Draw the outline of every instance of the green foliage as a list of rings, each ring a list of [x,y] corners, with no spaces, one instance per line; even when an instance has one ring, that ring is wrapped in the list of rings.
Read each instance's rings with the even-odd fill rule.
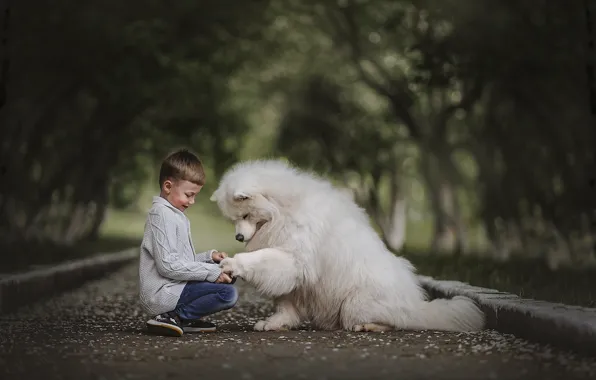
[[[110,199],[117,207],[131,206],[145,174],[148,163],[159,159],[176,146],[186,145],[214,160],[206,160],[218,174],[235,159],[238,148],[235,138],[247,129],[243,117],[228,105],[229,91],[227,80],[249,60],[252,47],[268,24],[267,12],[268,0],[246,3],[181,1],[166,3],[156,1],[132,2],[101,1],[81,2],[44,0],[36,3],[34,12],[23,2],[12,3],[9,97],[1,115],[0,158],[12,182],[21,184],[18,188],[1,184],[0,213],[1,239],[20,240],[36,239],[69,242],[96,235]]]
[[[395,146],[395,129],[387,126],[378,118],[370,117],[372,113],[357,102],[358,96],[322,75],[313,74],[304,79],[303,85],[291,96],[280,124],[276,145],[279,151],[298,164],[323,172],[342,173],[353,171],[362,174],[373,171],[378,167],[385,167],[393,165],[392,159]]]
[[[462,221],[480,219],[498,253],[543,256],[554,250],[580,264],[593,256],[595,225],[591,210],[596,209],[596,201],[587,173],[595,171],[593,151],[594,119],[588,107],[588,91],[586,69],[590,67],[590,52],[586,50],[586,10],[583,3],[537,5],[533,2],[481,1],[347,1],[337,3],[317,1],[288,5],[286,9],[295,25],[308,25],[311,46],[317,46],[327,39],[332,41],[333,55],[319,56],[315,72],[303,69],[301,84],[288,89],[289,105],[284,112],[277,142],[281,151],[301,163],[341,178],[355,171],[363,182],[368,175],[386,177],[399,170],[403,156],[384,152],[401,150],[416,159],[435,219],[435,235],[456,231],[457,239],[466,239]],[[356,89],[363,84],[373,91],[372,101],[378,105],[376,113],[366,107],[371,101]],[[370,196],[362,201],[368,205],[378,203],[378,197]],[[418,155],[402,147],[414,145]]]
[[[36,240],[69,243],[97,235],[109,204],[119,209],[133,209],[141,204],[137,196],[148,177],[154,175],[161,158],[175,147],[186,145],[200,154],[208,169],[207,193],[228,166],[242,158],[276,154],[323,173],[356,190],[357,200],[370,212],[384,236],[390,233],[394,204],[401,199],[428,207],[433,249],[450,234],[455,236],[454,250],[463,250],[468,231],[482,224],[492,246],[504,257],[515,250],[522,255],[542,256],[551,248],[570,251],[576,263],[588,262],[593,254],[595,197],[587,174],[594,171],[594,120],[589,111],[586,68],[591,65],[586,32],[586,11],[582,2],[570,3],[492,0],[354,0],[334,1],[262,0],[250,2],[180,0],[175,2],[94,0],[84,2],[40,0],[32,12],[28,1],[12,2],[9,39],[7,101],[0,110],[0,160],[10,181],[0,180],[0,240]]]

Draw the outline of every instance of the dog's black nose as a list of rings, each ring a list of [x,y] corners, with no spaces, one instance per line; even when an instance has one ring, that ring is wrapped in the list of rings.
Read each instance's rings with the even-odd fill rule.
[[[244,240],[244,236],[241,234],[239,233],[235,235],[235,239],[240,242],[243,242]]]

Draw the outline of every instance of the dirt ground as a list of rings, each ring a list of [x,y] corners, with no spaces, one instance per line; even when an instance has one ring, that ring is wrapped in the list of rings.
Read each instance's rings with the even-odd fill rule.
[[[187,334],[180,338],[153,336],[145,332],[144,323],[148,316],[142,314],[137,302],[137,272],[134,263],[105,278],[88,284],[79,289],[7,314],[0,316],[0,379],[42,378],[47,379],[211,379],[366,379],[558,379],[562,378],[587,379],[596,377],[596,359],[580,357],[545,346],[534,344],[492,331],[475,333],[407,332],[372,333],[332,332],[314,331],[306,324],[296,331],[274,332],[254,332],[251,325],[271,312],[271,303],[261,298],[241,280],[236,283],[241,296],[236,307],[210,318],[220,326],[217,333]]]

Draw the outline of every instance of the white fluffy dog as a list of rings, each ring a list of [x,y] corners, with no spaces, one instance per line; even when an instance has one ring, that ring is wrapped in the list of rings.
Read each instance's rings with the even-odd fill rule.
[[[256,323],[254,330],[283,330],[298,327],[302,321],[308,320],[319,329],[343,329],[355,331],[383,331],[393,329],[427,329],[453,331],[470,331],[482,329],[484,325],[484,315],[471,299],[464,297],[427,301],[425,292],[418,283],[411,263],[389,251],[372,227],[366,214],[348,195],[321,177],[298,169],[276,160],[258,160],[237,164],[226,172],[210,200],[217,202],[221,212],[235,223],[236,239],[246,243],[246,251],[225,259],[220,264],[224,272],[243,279],[255,287],[263,295],[274,299],[277,311],[267,319]]]

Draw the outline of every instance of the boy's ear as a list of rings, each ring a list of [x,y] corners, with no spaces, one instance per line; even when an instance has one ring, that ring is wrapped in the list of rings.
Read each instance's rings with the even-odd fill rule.
[[[172,188],[173,185],[171,180],[170,179],[166,179],[162,185],[162,189],[160,189],[168,194],[171,192]]]
[[[234,201],[243,201],[251,198],[250,194],[246,193],[248,192],[240,191],[236,191],[233,196]]]

